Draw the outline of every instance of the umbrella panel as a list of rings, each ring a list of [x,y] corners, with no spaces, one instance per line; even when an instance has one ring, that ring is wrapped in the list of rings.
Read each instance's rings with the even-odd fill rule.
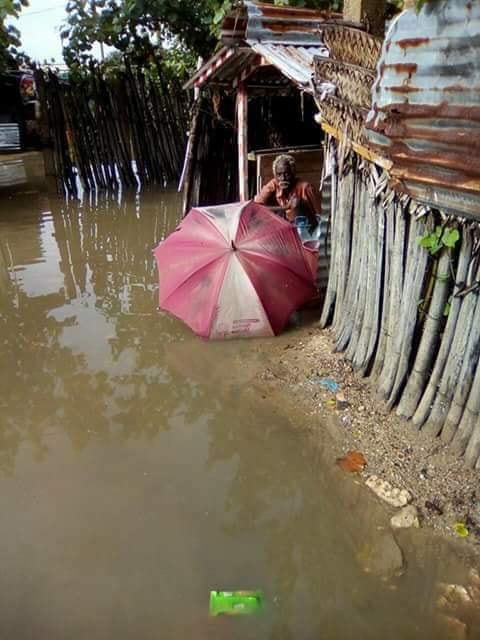
[[[192,210],[176,231],[155,250],[160,274],[160,306],[183,320],[200,336],[214,338],[272,335],[281,331],[293,311],[311,298],[315,292],[314,281],[316,269],[316,255],[304,249],[294,228],[264,207],[251,202]]]

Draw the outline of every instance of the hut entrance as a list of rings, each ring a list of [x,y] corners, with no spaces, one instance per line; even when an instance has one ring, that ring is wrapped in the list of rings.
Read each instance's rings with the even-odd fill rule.
[[[184,212],[193,206],[218,204],[225,201],[246,200],[253,197],[264,182],[272,177],[272,161],[277,154],[288,152],[295,156],[298,161],[298,173],[304,179],[319,185],[322,171],[322,131],[314,119],[317,110],[312,96],[302,90],[279,69],[255,56],[255,63],[246,66],[243,71],[236,68],[234,78],[219,77],[209,81],[204,88],[202,83],[202,70],[187,83],[187,88],[203,86],[202,93],[198,96],[192,125],[181,187],[184,193]],[[219,168],[213,183],[211,170],[214,166]],[[214,63],[210,62],[203,69],[204,75]],[[223,184],[219,180],[219,175],[223,176]]]
[[[287,153],[295,157],[298,174],[302,179],[317,185],[319,184],[323,165],[323,153],[321,145],[322,131],[314,122],[315,106],[311,96],[300,94],[293,85],[290,85],[290,94],[277,95],[266,92],[265,94],[251,97],[248,102],[248,124],[246,145],[248,153],[248,197],[252,198],[272,176],[272,162],[279,153]],[[282,75],[277,72],[277,77]]]
[[[181,184],[184,194],[185,209],[194,206],[236,200],[247,200],[258,190],[257,160],[261,167],[271,159],[264,158],[258,159],[265,150],[274,154],[281,149],[320,148],[322,137],[321,129],[314,124],[315,110],[312,81],[315,57],[329,55],[320,35],[320,28],[330,19],[341,19],[341,15],[288,7],[274,7],[245,0],[222,23],[221,36],[224,46],[186,83],[185,88],[194,90],[197,95],[198,115],[193,123]],[[224,158],[227,138],[230,152],[228,162],[220,167],[225,179],[225,187],[220,186],[217,172],[213,193],[210,187],[212,169],[219,154]],[[206,123],[202,112],[209,108],[208,96],[213,98],[215,121]],[[313,167],[308,166],[311,181],[318,184],[322,175],[318,152],[315,161],[319,171],[312,176]],[[230,129],[227,135],[226,126],[229,121]]]

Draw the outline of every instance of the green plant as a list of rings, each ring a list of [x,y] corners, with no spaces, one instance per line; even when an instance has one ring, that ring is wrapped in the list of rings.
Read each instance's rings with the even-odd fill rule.
[[[437,225],[433,232],[417,238],[417,243],[426,249],[432,256],[437,254],[445,247],[450,248],[454,248],[460,237],[459,229]]]
[[[19,30],[11,24],[7,25],[7,20],[13,18],[18,18],[22,8],[28,6],[28,0],[0,0],[0,72],[5,70],[9,67],[16,67],[18,63],[24,56],[17,49],[21,46]]]

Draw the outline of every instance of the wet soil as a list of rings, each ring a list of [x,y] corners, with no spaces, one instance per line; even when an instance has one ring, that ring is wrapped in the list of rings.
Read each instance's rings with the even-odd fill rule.
[[[375,390],[368,381],[355,374],[350,364],[339,354],[333,352],[333,337],[329,330],[322,330],[313,323],[286,336],[273,346],[268,364],[259,376],[262,383],[281,392],[287,402],[302,406],[309,417],[309,428],[314,443],[323,445],[326,435],[332,443],[332,461],[350,451],[359,451],[366,457],[367,465],[360,476],[362,481],[371,475],[376,475],[397,487],[409,491],[418,510],[422,526],[429,528],[449,538],[458,538],[455,528],[455,523],[463,523],[470,534],[462,542],[480,557],[480,479],[478,473],[467,468],[459,458],[454,456],[440,438],[434,439],[428,438],[417,432],[411,423],[398,418],[394,412],[389,412],[375,396]],[[337,409],[336,394],[319,385],[323,378],[332,378],[338,384],[345,403]],[[386,518],[397,510],[385,505]]]

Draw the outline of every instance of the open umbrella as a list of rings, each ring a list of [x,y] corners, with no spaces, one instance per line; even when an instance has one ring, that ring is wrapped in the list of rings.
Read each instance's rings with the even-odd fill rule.
[[[236,337],[271,336],[280,332],[284,327],[291,313],[314,295],[317,263],[317,253],[304,248],[294,227],[274,214],[269,209],[253,202],[192,209],[175,231],[155,249],[160,281],[159,306],[186,322],[198,336],[212,339]]]

